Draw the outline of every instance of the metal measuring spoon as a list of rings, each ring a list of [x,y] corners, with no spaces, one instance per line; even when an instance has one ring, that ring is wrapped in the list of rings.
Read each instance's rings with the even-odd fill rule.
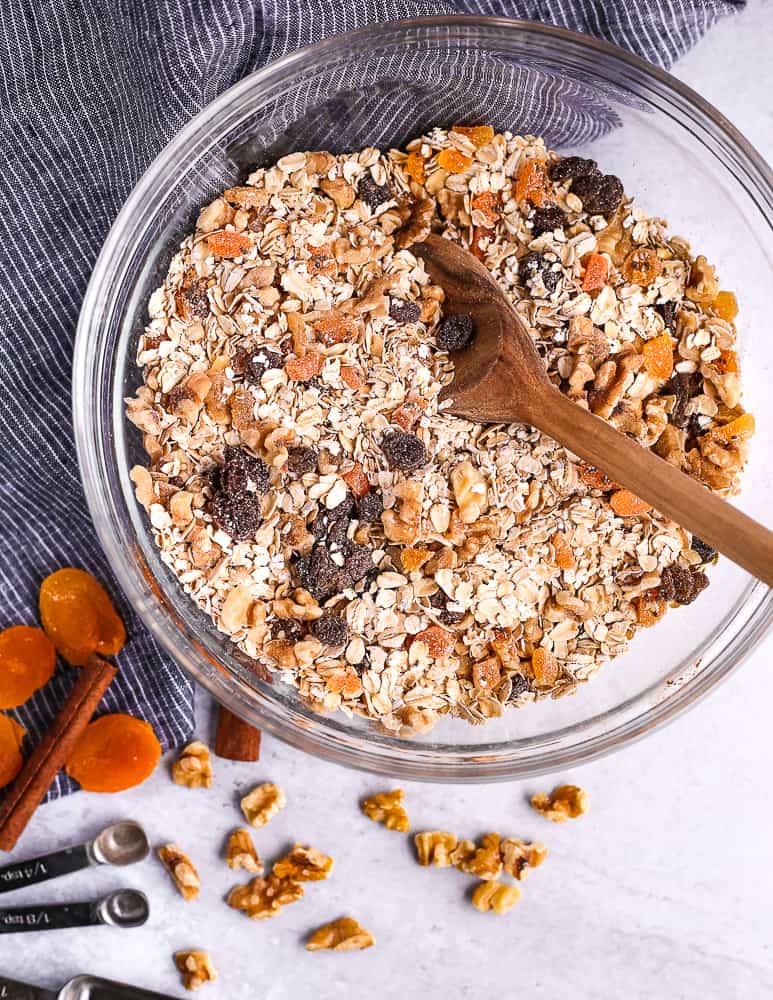
[[[96,902],[42,905],[4,909],[0,909],[0,934],[62,929],[100,925],[107,925],[120,928],[132,928],[142,926],[149,918],[149,902],[144,893],[131,889],[121,889]]]
[[[88,975],[78,976],[68,982],[59,990],[47,990],[0,975],[0,998],[7,1000],[176,1000],[168,995]]]
[[[143,860],[149,854],[150,846],[146,833],[140,825],[133,821],[122,821],[106,828],[94,839],[83,844],[68,848],[37,858],[0,867],[0,894],[45,881],[92,866],[103,865],[126,866]]]

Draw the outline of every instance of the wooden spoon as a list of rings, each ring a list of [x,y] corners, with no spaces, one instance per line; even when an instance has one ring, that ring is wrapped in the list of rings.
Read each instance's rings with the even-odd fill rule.
[[[532,425],[604,473],[766,583],[773,586],[773,533],[650,451],[566,397],[550,381],[528,330],[489,271],[471,254],[452,241],[433,235],[410,249],[422,259],[433,282],[445,290],[445,314],[471,314],[477,329],[470,346],[453,354],[455,379],[442,395],[453,402],[447,412],[480,423],[518,422]]]

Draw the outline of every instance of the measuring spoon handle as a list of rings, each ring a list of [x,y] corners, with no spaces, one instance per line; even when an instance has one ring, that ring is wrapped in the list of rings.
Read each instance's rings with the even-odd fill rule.
[[[95,862],[89,850],[89,845],[84,844],[62,850],[34,859],[13,863],[0,867],[0,894],[69,874],[87,867]]]
[[[0,909],[0,934],[6,934],[82,927],[96,925],[103,922],[100,916],[98,903],[67,903],[4,909]]]

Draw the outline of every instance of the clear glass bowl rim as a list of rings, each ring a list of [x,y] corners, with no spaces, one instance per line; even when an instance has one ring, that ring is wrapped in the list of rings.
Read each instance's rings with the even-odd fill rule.
[[[110,294],[115,293],[116,276],[126,264],[127,237],[149,221],[148,202],[159,199],[180,164],[207,149],[243,116],[248,101],[292,73],[365,46],[412,38],[474,42],[474,36],[521,38],[534,51],[572,53],[597,72],[602,64],[613,66],[619,80],[648,88],[689,118],[709,149],[722,149],[737,179],[773,229],[773,174],[760,154],[721,113],[680,80],[607,42],[558,27],[502,17],[455,15],[391,21],[329,37],[268,64],[226,90],[185,125],[147,168],[118,214],[96,262],[81,311],[74,353],[73,380],[73,416],[77,451],[85,495],[100,540],[123,591],[160,645],[221,703],[250,722],[303,751],[346,766],[412,780],[471,782],[520,779],[582,764],[619,749],[670,722],[699,701],[741,664],[773,623],[773,592],[752,580],[735,610],[734,618],[753,607],[736,636],[723,646],[721,633],[710,635],[703,647],[715,646],[710,664],[663,699],[637,713],[634,706],[646,700],[647,691],[582,724],[543,736],[503,743],[468,745],[463,755],[417,743],[388,739],[374,744],[363,735],[348,733],[330,718],[303,712],[289,713],[280,703],[247,697],[233,678],[204,668],[205,655],[193,637],[166,626],[158,608],[147,606],[147,583],[122,546],[118,513],[109,490],[110,479],[129,470],[116,470],[105,447],[101,403],[106,389],[100,379]],[[586,735],[582,731],[604,719],[610,723],[601,733]],[[691,669],[694,658],[675,666],[673,674]]]

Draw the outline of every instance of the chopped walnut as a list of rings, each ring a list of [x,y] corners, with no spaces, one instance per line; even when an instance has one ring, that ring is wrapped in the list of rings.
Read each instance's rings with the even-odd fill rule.
[[[194,741],[185,747],[172,767],[172,777],[176,784],[191,788],[208,788],[212,786],[213,773],[209,748],[201,741]]]
[[[397,484],[394,490],[398,503],[397,509],[383,511],[382,520],[385,536],[391,541],[410,545],[419,537],[424,485],[418,480],[407,480]]]
[[[177,968],[180,973],[184,987],[188,990],[195,990],[205,983],[217,980],[217,972],[213,964],[209,953],[201,950],[179,951],[173,956]]]
[[[275,599],[273,603],[273,614],[279,619],[293,619],[299,621],[313,621],[321,617],[323,612],[319,605],[309,592],[302,588],[297,588],[293,593],[293,595]]]
[[[463,524],[470,524],[476,522],[487,505],[487,492],[485,480],[480,471],[469,461],[463,461],[451,471],[451,482],[458,508],[458,515]]]
[[[709,264],[705,255],[698,255],[692,265],[689,283],[685,290],[686,297],[695,303],[710,303],[715,300],[719,291],[719,283],[716,278],[714,265]]]
[[[569,818],[575,818],[587,812],[589,807],[589,801],[587,793],[576,785],[564,785],[556,788],[549,794],[539,793],[532,796],[531,803],[533,808],[552,821],[562,823]]]
[[[414,838],[419,864],[423,866],[447,867],[451,865],[450,853],[457,847],[457,837],[452,833],[441,831],[427,831],[416,834]]]
[[[361,950],[372,946],[376,943],[373,935],[352,918],[344,917],[324,925],[313,932],[306,943],[307,951],[328,950],[342,951],[355,950]]]
[[[279,878],[296,882],[326,880],[331,872],[334,863],[332,858],[313,848],[297,844],[290,852],[274,864],[272,870],[273,875]]]
[[[158,849],[158,856],[185,901],[193,901],[199,897],[201,884],[198,872],[190,859],[184,854],[179,846],[175,844],[167,844]]]
[[[540,866],[548,855],[548,849],[540,843],[528,843],[516,838],[507,838],[501,842],[500,847],[504,871],[516,880],[521,880],[529,869]]]
[[[230,907],[243,911],[251,919],[266,919],[275,917],[280,913],[283,907],[301,899],[304,893],[303,886],[290,880],[279,878],[272,874],[266,878],[256,878],[246,885],[235,886],[228,895],[227,903]]]
[[[500,916],[506,913],[520,900],[520,890],[515,886],[505,885],[493,880],[488,882],[483,882],[474,891],[472,897],[473,906],[481,912],[492,911]]]
[[[434,203],[431,199],[423,198],[413,203],[409,217],[404,227],[396,233],[396,245],[400,248],[408,248],[415,243],[423,241],[430,234],[435,211]]]
[[[263,826],[286,805],[286,798],[284,793],[278,785],[271,783],[264,783],[255,788],[241,800],[241,808],[244,815],[252,827],[259,828]]]
[[[243,869],[255,875],[263,875],[263,865],[258,855],[250,832],[243,828],[237,828],[229,837],[226,850],[226,863],[232,870]]]
[[[406,833],[410,831],[410,825],[407,813],[403,805],[404,793],[403,789],[395,789],[386,793],[379,793],[362,801],[362,810],[366,816],[375,822],[384,824],[388,829]]]
[[[168,407],[170,412],[191,425],[196,419],[212,386],[210,378],[204,372],[194,372],[185,382],[176,386],[170,391]]]
[[[496,833],[490,833],[483,836],[480,840],[480,844],[474,851],[470,853],[470,842],[463,841],[464,851],[460,850],[456,855],[455,867],[464,872],[475,876],[483,880],[489,880],[496,879],[501,873],[503,865],[500,847],[502,838]]]

